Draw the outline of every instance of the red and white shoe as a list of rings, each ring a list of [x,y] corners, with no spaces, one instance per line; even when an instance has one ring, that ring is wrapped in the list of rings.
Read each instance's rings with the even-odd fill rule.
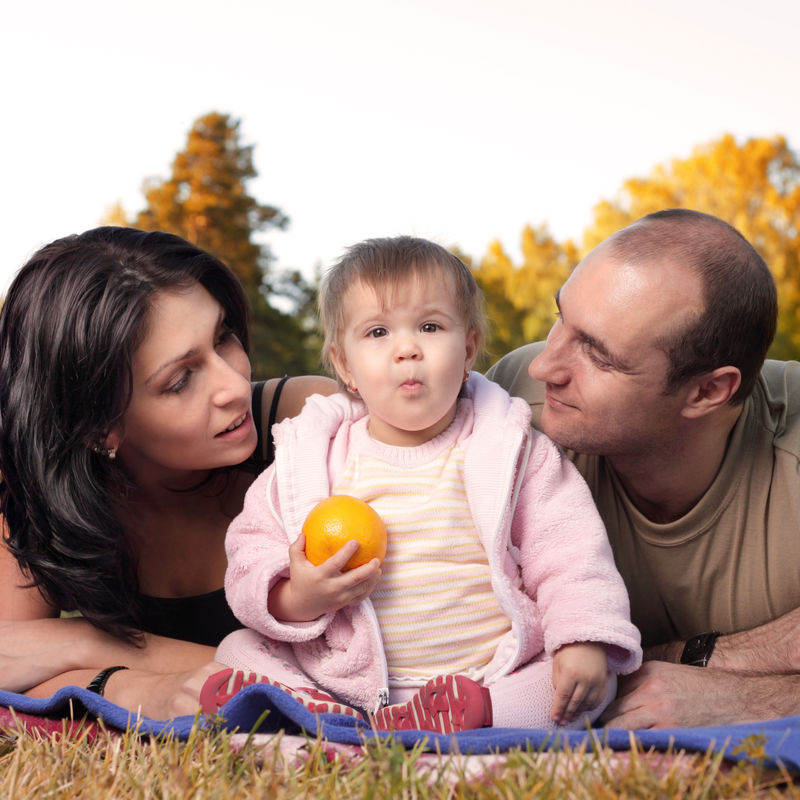
[[[286,692],[312,713],[331,713],[342,714],[364,720],[364,716],[354,708],[341,703],[331,696],[317,689],[308,687],[292,688],[254,672],[249,672],[227,668],[210,676],[206,681],[200,693],[201,710],[205,714],[214,714],[243,688],[260,683],[265,683],[279,688]]]
[[[449,733],[492,726],[492,707],[489,689],[462,675],[450,675],[433,678],[408,702],[389,706],[381,709],[373,716],[377,730],[404,730],[415,729],[443,733]]]

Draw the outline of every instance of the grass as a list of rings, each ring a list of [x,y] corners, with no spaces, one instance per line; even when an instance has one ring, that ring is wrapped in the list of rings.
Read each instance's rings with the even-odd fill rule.
[[[276,798],[379,800],[386,797],[407,800],[467,799],[588,798],[600,800],[623,798],[696,798],[800,798],[799,777],[765,769],[758,763],[762,744],[756,736],[744,747],[753,761],[731,764],[716,754],[654,753],[635,748],[630,752],[563,750],[557,753],[516,750],[501,757],[428,754],[418,749],[407,751],[392,740],[373,741],[361,751],[345,748],[333,749],[323,742],[290,737],[247,737],[195,729],[188,741],[140,739],[134,735],[102,732],[99,736],[40,736],[0,730],[0,797],[21,800],[28,798],[197,798]]]

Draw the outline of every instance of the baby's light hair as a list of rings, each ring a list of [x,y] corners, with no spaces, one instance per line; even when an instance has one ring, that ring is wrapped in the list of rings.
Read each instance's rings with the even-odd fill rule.
[[[445,248],[426,239],[408,236],[367,239],[348,248],[345,253],[326,273],[321,282],[318,298],[319,315],[324,334],[322,360],[326,369],[340,381],[331,358],[331,347],[340,344],[346,323],[345,294],[358,281],[378,293],[386,292],[390,297],[409,277],[426,278],[438,272],[451,281],[457,308],[461,311],[466,330],[477,334],[477,354],[481,354],[484,346],[487,327],[483,296],[470,269],[456,256]]]

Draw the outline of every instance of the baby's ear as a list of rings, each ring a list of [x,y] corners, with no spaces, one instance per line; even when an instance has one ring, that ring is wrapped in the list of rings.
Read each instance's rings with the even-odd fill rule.
[[[466,340],[466,349],[465,368],[468,372],[473,368],[478,356],[480,345],[480,336],[478,331],[474,329],[467,333]]]
[[[351,377],[347,365],[346,359],[342,350],[334,343],[332,343],[329,350],[329,358],[330,362],[333,366],[340,381],[346,385],[351,381]]]

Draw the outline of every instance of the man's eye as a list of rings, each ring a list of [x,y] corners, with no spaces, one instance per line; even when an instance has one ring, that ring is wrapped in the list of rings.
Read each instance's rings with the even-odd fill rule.
[[[609,362],[598,356],[592,346],[588,344],[585,344],[584,348],[590,361],[596,366],[601,369],[610,369],[613,365]]]

